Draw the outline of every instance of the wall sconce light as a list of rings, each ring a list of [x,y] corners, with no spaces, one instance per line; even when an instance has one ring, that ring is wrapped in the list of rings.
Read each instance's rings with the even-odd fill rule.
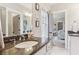
[[[37,19],[35,22],[35,27],[39,27],[39,21]]]
[[[35,3],[35,8],[38,12],[39,10],[39,4],[37,3]]]

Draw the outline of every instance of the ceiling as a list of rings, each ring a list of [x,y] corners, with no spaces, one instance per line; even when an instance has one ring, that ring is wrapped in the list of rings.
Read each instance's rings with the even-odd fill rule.
[[[19,4],[30,10],[32,10],[32,3],[21,3]],[[40,5],[46,7],[44,8],[50,7],[51,9],[51,6],[57,4],[55,3],[40,3]]]
[[[17,11],[19,11],[23,13],[27,13],[25,12],[29,13],[32,13],[32,8],[34,7],[32,7],[34,3],[3,3],[5,4],[1,3],[0,2],[0,6],[7,7]],[[43,10],[51,10],[51,6],[57,4],[55,3],[38,3],[41,5],[39,6],[45,9]]]
[[[32,3],[20,3],[20,5],[21,5],[28,9],[32,10]]]

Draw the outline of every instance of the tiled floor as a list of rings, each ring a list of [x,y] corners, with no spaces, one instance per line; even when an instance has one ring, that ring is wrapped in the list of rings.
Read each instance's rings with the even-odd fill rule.
[[[62,48],[57,46],[53,46],[53,48],[49,50],[46,54],[49,55],[69,55],[69,51],[64,48]]]
[[[34,55],[69,55],[69,50],[65,49],[64,47],[56,46],[52,45],[54,46],[50,45],[50,41],[47,46],[47,53],[46,50],[46,46],[45,46]]]

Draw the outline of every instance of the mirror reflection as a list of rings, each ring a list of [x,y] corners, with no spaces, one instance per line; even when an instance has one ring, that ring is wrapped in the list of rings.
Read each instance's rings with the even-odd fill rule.
[[[12,10],[8,10],[6,13],[6,8],[4,7],[0,7],[0,12],[1,24],[2,28],[3,36],[10,36],[23,34],[27,34],[27,33],[32,31],[31,20],[32,16],[31,15],[27,15],[23,13],[19,13],[19,12]],[[7,16],[6,17],[6,15],[7,15]]]
[[[10,11],[8,13],[8,35],[15,35],[20,34],[20,15],[17,13]]]
[[[31,20],[29,16],[23,15],[23,33],[26,33],[31,31]]]
[[[2,30],[4,37],[6,34],[6,8],[0,6],[0,16],[1,22]]]

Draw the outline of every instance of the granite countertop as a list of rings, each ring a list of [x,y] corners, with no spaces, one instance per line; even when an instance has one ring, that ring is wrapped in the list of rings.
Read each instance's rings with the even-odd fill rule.
[[[72,31],[68,31],[68,35],[70,36],[79,37],[79,31],[75,32]]]
[[[35,37],[31,40],[31,41],[35,40],[33,41],[38,41],[39,43],[31,48],[34,48],[28,51],[26,50],[28,49],[22,48],[15,48],[14,46],[22,42],[30,41],[29,40],[20,41],[18,40],[15,45],[14,42],[7,43],[5,46],[8,46],[6,48],[1,51],[0,52],[1,55],[31,55],[35,53],[39,50],[45,45],[49,42],[50,41],[48,41],[43,44],[41,44],[41,38]]]

